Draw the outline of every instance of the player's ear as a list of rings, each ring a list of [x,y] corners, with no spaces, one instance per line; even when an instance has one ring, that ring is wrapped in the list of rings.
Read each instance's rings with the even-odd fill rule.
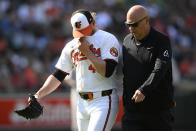
[[[91,24],[94,26],[95,26],[95,20],[93,20]]]

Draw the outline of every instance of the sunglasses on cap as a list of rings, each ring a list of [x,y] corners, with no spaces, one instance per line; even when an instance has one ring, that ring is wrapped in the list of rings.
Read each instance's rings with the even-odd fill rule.
[[[141,22],[146,18],[148,17],[146,16],[136,22],[129,23],[125,21],[125,24],[130,27],[130,26],[133,27],[137,27],[139,24]]]

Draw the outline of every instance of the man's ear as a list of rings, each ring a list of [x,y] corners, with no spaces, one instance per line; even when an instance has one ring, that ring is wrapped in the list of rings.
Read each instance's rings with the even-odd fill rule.
[[[148,16],[146,19],[146,23],[150,23],[150,18]]]

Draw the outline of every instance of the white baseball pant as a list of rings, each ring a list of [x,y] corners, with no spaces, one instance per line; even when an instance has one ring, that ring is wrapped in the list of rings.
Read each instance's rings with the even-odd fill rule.
[[[118,113],[119,107],[119,97],[118,97],[116,89],[113,89],[113,91],[111,95],[109,96],[104,96],[91,100],[85,100],[78,96],[77,116],[77,120],[78,128],[79,131],[111,131],[112,128],[114,124]]]

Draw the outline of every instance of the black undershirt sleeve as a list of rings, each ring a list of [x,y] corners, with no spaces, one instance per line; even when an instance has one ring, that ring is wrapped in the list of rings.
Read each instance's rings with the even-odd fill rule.
[[[69,73],[64,72],[60,70],[56,69],[56,70],[52,75],[56,78],[61,82],[63,81],[68,74]]]
[[[105,77],[107,77],[107,78],[111,76],[112,75],[117,64],[117,62],[113,60],[105,60],[106,62],[106,70]]]

